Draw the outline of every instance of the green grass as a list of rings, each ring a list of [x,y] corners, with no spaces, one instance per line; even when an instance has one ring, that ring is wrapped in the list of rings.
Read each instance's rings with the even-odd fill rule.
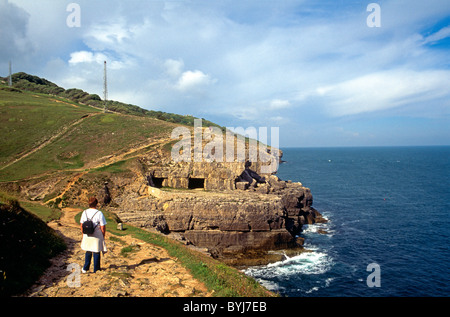
[[[121,255],[125,257],[127,257],[131,254],[140,250],[140,247],[137,245],[129,245],[127,246],[122,248],[120,252]]]
[[[27,210],[31,212],[47,223],[53,220],[58,220],[61,216],[61,211],[58,209],[49,207],[36,202],[20,201],[20,205]]]
[[[22,207],[33,214],[38,217],[42,220],[47,223],[53,220],[59,219],[61,215],[61,211],[55,208],[51,208],[38,202],[35,202],[20,200],[16,197],[12,195],[8,194],[4,192],[0,192],[0,203],[7,204],[11,201],[17,200]]]
[[[55,134],[66,125],[79,119],[86,114],[98,112],[95,109],[84,106],[71,106],[61,102],[56,102],[57,99],[50,96],[36,94],[28,92],[22,92],[6,91],[0,89],[0,132],[2,136],[0,140],[0,164],[6,163],[12,160],[20,154],[29,150]]]
[[[149,138],[156,138],[165,135],[169,136],[175,124],[162,121],[151,118],[112,113],[103,113],[89,106],[78,104],[56,97],[24,91],[20,92],[0,89],[0,132],[2,136],[0,140],[0,181],[12,181],[24,179],[53,172],[68,171],[83,169],[88,163],[109,155],[124,153],[135,145],[147,142]],[[59,133],[60,135],[42,148],[26,157],[22,156]],[[1,168],[19,157],[23,158],[8,167]],[[120,163],[109,168],[120,170]]]
[[[126,171],[125,164],[126,166],[127,160],[122,160],[108,165],[95,169],[95,171],[100,172],[101,172],[120,173]]]

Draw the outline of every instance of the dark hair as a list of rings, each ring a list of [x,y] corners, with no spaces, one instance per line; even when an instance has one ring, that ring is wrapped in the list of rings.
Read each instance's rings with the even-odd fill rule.
[[[89,207],[94,208],[97,206],[98,202],[98,200],[94,197],[90,197],[88,203]]]

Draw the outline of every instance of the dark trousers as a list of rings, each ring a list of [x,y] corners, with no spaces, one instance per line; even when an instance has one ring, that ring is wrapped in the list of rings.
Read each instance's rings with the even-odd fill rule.
[[[94,261],[94,273],[98,270],[100,270],[100,252],[94,252],[86,251],[85,256],[85,263],[83,269],[83,270],[88,271],[91,263],[92,254],[93,255]]]

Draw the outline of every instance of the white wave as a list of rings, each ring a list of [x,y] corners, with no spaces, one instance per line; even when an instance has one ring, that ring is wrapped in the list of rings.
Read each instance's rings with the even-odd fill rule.
[[[285,290],[285,288],[280,286],[279,284],[273,281],[261,279],[262,278],[256,278],[257,282],[259,283],[267,289],[274,292],[281,292]]]
[[[319,227],[316,225],[303,225],[302,228],[302,233],[306,234],[307,233],[316,233],[318,231]]]
[[[323,234],[328,237],[333,237],[335,231],[329,223],[319,223],[317,224],[307,224],[302,226],[302,230],[301,235],[318,234]]]
[[[304,225],[301,235],[312,236],[307,238],[304,246],[307,251],[295,256],[291,257],[285,254],[283,260],[263,266],[251,267],[243,270],[244,274],[251,276],[268,289],[272,291],[282,292],[286,290],[281,286],[286,283],[282,281],[296,280],[303,275],[317,276],[317,280],[315,285],[302,285],[298,291],[308,293],[316,292],[323,287],[328,287],[333,279],[322,277],[321,276],[330,270],[334,264],[333,259],[324,249],[312,244],[313,235],[319,235],[322,237],[332,237],[334,233],[333,227],[330,221],[329,222],[316,224]],[[322,235],[321,230],[328,232]]]
[[[332,281],[333,281],[337,278],[329,277],[331,278],[327,278],[325,281],[325,287],[329,287]]]
[[[306,291],[305,293],[309,294],[310,293],[315,292],[313,291],[318,291],[319,289],[319,287],[315,287],[311,288],[311,289]]]
[[[299,255],[292,257],[288,257],[284,260],[266,265],[261,267],[255,267],[247,268],[244,273],[251,276],[265,280],[275,278],[279,278],[284,279],[294,275],[303,274],[312,274],[316,275],[323,274],[330,270],[333,264],[332,258],[323,252],[304,252]]]

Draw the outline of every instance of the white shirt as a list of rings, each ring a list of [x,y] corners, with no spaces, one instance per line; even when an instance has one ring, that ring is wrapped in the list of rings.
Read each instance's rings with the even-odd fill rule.
[[[107,250],[103,235],[99,227],[106,225],[106,220],[102,212],[97,210],[98,209],[90,208],[82,212],[80,223],[87,221],[87,218],[91,219],[95,226],[97,225],[93,234],[91,235],[83,234],[83,240],[82,238],[81,248],[86,251],[97,252],[107,252]]]
[[[88,217],[94,224],[94,226],[97,225],[97,227],[106,225],[106,220],[102,212],[98,210],[93,208],[88,208],[90,209],[85,210],[82,214],[80,221],[81,224],[88,220]]]

